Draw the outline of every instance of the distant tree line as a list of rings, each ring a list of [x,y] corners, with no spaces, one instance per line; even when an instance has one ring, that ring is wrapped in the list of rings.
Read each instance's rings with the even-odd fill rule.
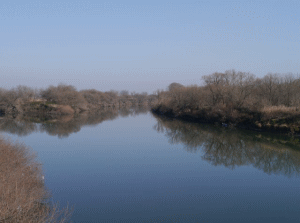
[[[151,103],[156,99],[156,95],[148,95],[147,92],[139,93],[134,92],[130,93],[125,90],[119,92],[111,90],[111,91],[104,92],[93,89],[89,90],[84,90],[78,91],[73,85],[67,85],[61,84],[57,86],[50,86],[45,89],[35,89],[25,86],[20,86],[8,90],[6,89],[0,88],[0,113],[4,114],[23,113],[42,112],[40,111],[64,114],[68,114],[79,113],[85,111],[91,111],[109,107],[119,108],[131,106],[146,106]]]
[[[246,126],[253,128],[268,128],[279,129],[285,131],[299,132],[300,122],[300,80],[299,75],[289,74],[282,75],[274,73],[270,73],[261,78],[257,77],[251,73],[232,70],[228,70],[223,73],[218,72],[208,75],[202,77],[203,83],[200,87],[196,85],[187,86],[177,83],[171,83],[166,90],[157,90],[152,94],[131,92],[124,90],[119,92],[114,90],[103,92],[98,90],[92,89],[78,91],[74,86],[61,84],[57,86],[50,86],[45,89],[34,89],[24,86],[20,86],[7,90],[0,87],[0,114],[9,114],[20,113],[31,114],[35,113],[70,114],[79,113],[87,111],[98,111],[104,108],[121,108],[133,106],[150,106],[153,112],[184,118],[195,119],[207,122],[215,122],[235,125]]]
[[[234,70],[229,70],[222,73],[215,73],[201,77],[204,83],[201,87],[196,85],[186,86],[176,83],[169,84],[168,91],[156,91],[157,100],[152,106],[152,110],[159,113],[173,116],[200,119],[203,121],[251,125],[255,123],[255,127],[270,126],[290,129],[292,125],[296,130],[300,124],[299,120],[300,114],[299,110],[300,106],[300,80],[299,76],[292,74],[288,74],[282,75],[270,73],[261,78],[256,77],[252,74],[247,72],[237,72]]]

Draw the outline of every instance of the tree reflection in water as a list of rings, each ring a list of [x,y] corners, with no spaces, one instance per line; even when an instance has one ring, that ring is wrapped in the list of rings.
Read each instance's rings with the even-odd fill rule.
[[[6,132],[20,136],[26,136],[31,134],[35,132],[45,132],[50,135],[54,136],[58,136],[60,138],[64,138],[68,136],[73,133],[79,132],[83,126],[92,125],[97,125],[105,121],[109,120],[113,120],[120,116],[122,117],[133,116],[140,114],[144,114],[148,112],[149,107],[134,107],[118,109],[104,109],[97,112],[89,113],[83,113],[79,115],[75,116],[60,116],[56,117],[34,116],[36,117],[29,116],[7,117],[2,117],[0,120],[0,131]]]
[[[214,125],[190,123],[178,120],[174,120],[167,118],[154,115],[157,120],[157,124],[153,127],[157,131],[165,134],[171,144],[183,143],[185,145],[184,149],[190,152],[196,153],[199,149],[203,154],[201,158],[216,166],[221,165],[233,169],[238,166],[249,165],[261,170],[268,174],[281,174],[287,176],[299,175],[300,169],[300,147],[297,139],[284,136],[230,129],[213,126]]]
[[[15,144],[1,137],[0,142],[0,189],[1,193],[0,198],[0,222],[5,222],[9,223],[20,222],[46,223],[51,222],[65,222],[69,219],[71,212],[67,208],[59,211],[57,205],[53,205],[50,201],[50,193],[45,187],[42,172],[41,165],[35,161],[35,156],[28,148],[20,144]]]

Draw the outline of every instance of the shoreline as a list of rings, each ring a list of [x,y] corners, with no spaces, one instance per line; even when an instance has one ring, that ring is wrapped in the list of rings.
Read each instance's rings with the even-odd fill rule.
[[[258,120],[247,120],[248,125],[241,123],[236,122],[236,123],[231,122],[231,123],[222,122],[221,120],[214,117],[204,118],[206,117],[196,117],[192,115],[186,113],[178,115],[177,115],[170,111],[166,112],[163,112],[159,109],[151,108],[151,112],[159,116],[164,117],[171,119],[175,119],[189,122],[194,123],[212,124],[215,125],[225,128],[232,128],[248,130],[258,132],[264,132],[277,134],[284,135],[299,137],[300,139],[300,132],[299,127],[295,126],[291,126],[281,127],[274,125],[260,125],[260,128],[256,123],[260,121]]]

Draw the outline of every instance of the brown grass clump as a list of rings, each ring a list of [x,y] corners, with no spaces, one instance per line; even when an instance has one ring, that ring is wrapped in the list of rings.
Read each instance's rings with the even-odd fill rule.
[[[300,115],[300,110],[296,107],[289,107],[281,105],[282,106],[265,106],[262,110],[262,111],[265,115],[272,116],[277,116],[281,114],[288,115],[290,115],[295,116]]]
[[[50,197],[50,193],[44,186],[42,169],[40,164],[35,161],[36,156],[26,147],[21,144],[13,143],[0,137],[0,192],[1,190],[0,199],[0,222],[32,222],[36,223],[49,222],[65,222],[69,216],[69,212],[67,210],[59,211],[57,205],[52,205],[47,201]]]

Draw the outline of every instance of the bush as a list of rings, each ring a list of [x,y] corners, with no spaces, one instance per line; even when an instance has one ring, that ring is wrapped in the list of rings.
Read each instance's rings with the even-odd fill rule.
[[[47,222],[65,222],[68,218],[70,213],[67,209],[60,211],[57,206],[49,203],[50,194],[48,190],[45,188],[44,183],[42,170],[40,164],[35,161],[36,157],[28,148],[21,144],[15,144],[0,137],[0,179],[1,177],[0,186],[0,222],[14,223],[15,222],[34,222],[38,223]]]
[[[52,86],[48,87],[46,90],[42,90],[41,93],[42,98],[46,99],[48,101],[56,103],[56,104],[67,105],[71,106],[72,108],[76,108],[82,105],[87,103],[83,96],[78,92],[74,86],[68,85],[63,85],[61,84],[56,87]]]

